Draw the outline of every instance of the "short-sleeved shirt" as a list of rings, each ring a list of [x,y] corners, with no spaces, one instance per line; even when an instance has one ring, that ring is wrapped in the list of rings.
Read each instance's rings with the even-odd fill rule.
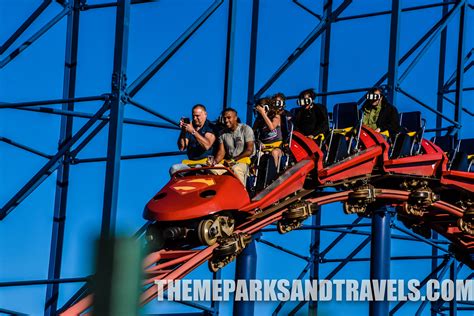
[[[207,150],[203,147],[191,133],[187,132],[185,137],[189,142],[187,148],[187,153],[188,159],[193,160],[198,160],[206,158],[211,155],[214,155],[215,150],[215,146],[211,146],[211,148]],[[214,129],[210,122],[206,120],[203,126],[196,132],[205,137],[205,133],[210,133],[215,134]]]
[[[235,131],[231,131],[226,129],[219,137],[219,142],[224,144],[226,154],[224,159],[231,159],[236,157],[240,155],[245,149],[245,144],[248,142],[255,142],[254,132],[248,125],[239,123]]]

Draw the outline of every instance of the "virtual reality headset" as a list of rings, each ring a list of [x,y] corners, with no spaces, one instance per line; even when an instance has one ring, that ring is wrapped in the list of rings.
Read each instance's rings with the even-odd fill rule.
[[[313,101],[314,100],[310,97],[306,98],[301,98],[297,100],[297,104],[300,106],[304,106],[311,105]]]
[[[377,100],[381,99],[381,95],[380,94],[372,93],[367,93],[366,95],[366,99],[370,101],[379,101]]]
[[[283,100],[275,100],[274,103],[275,107],[279,108],[283,108],[285,104]]]

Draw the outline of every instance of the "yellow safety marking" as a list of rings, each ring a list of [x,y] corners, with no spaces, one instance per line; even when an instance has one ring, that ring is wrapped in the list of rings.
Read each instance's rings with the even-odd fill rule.
[[[207,162],[207,158],[202,158],[204,159],[196,160],[186,160],[188,159],[182,160],[182,163],[187,165],[191,165],[206,164]]]
[[[273,150],[275,148],[279,148],[281,146],[282,142],[283,141],[277,141],[272,143],[266,144],[262,144],[262,150],[265,151]]]

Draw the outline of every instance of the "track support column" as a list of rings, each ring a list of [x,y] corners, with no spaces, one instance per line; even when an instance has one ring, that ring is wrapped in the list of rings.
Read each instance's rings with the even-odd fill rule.
[[[123,118],[125,102],[126,82],[126,75],[128,51],[129,23],[130,17],[130,0],[117,0],[114,61],[112,80],[112,98],[110,106],[110,115],[107,154],[105,182],[101,234],[102,237],[113,236],[115,232],[115,226],[118,198],[118,194],[122,140],[123,124]]]
[[[320,250],[321,230],[317,229],[313,229],[311,232],[311,241],[310,252],[313,259],[313,263],[310,269],[310,280],[319,280],[319,268]],[[310,299],[308,306],[309,310],[308,311],[308,315],[315,316],[318,312],[318,300],[312,301]],[[315,228],[321,226],[321,209],[319,208],[316,214],[312,218],[312,224]]]
[[[256,278],[256,272],[257,256],[255,242],[253,239],[252,241],[243,251],[238,257],[236,261],[236,266],[235,281],[242,280],[246,280],[248,287],[248,281]],[[233,315],[238,316],[250,316],[254,315],[254,302],[250,301],[234,301],[233,311]]]
[[[379,282],[382,280],[386,280],[390,278],[390,265],[391,243],[391,227],[390,227],[393,209],[387,206],[383,206],[373,211],[372,224],[371,251],[370,274],[371,281],[378,280]],[[380,316],[389,315],[389,302],[386,298],[382,301],[372,301],[369,308],[371,316]]]
[[[252,18],[250,40],[250,50],[249,67],[248,84],[247,105],[246,122],[248,125],[252,125],[253,115],[253,107],[255,99],[255,80],[257,44],[258,25],[259,11],[259,4],[260,0],[254,0],[252,7]]]
[[[48,274],[48,279],[60,279],[63,254],[63,247],[65,228],[69,182],[70,162],[68,161],[69,149],[61,159],[61,164],[57,172],[52,233],[50,251]],[[79,0],[75,0],[70,3],[72,9],[67,18],[67,28],[66,49],[63,94],[63,99],[71,99],[75,98],[78,45],[79,32],[80,4]],[[57,306],[59,294],[59,284],[55,283],[47,284],[44,315],[48,316],[57,315]],[[60,136],[58,150],[61,150],[65,143],[69,141],[72,137],[73,127],[73,116],[62,116],[61,121]],[[62,104],[62,110],[74,111],[74,102]]]

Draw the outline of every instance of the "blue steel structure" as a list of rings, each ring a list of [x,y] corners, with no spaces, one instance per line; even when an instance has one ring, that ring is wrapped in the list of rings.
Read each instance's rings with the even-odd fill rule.
[[[121,160],[180,155],[179,151],[125,156],[121,154],[123,126],[128,124],[178,130],[177,123],[156,110],[132,99],[143,87],[195,33],[218,8],[227,7],[228,16],[223,87],[223,107],[229,107],[232,93],[237,0],[214,0],[203,14],[131,84],[127,86],[127,61],[130,6],[157,1],[149,0],[120,0],[99,4],[88,4],[86,0],[44,0],[16,31],[0,47],[1,57],[49,6],[59,5],[64,8],[53,19],[0,61],[0,71],[63,18],[67,17],[67,33],[63,95],[62,99],[0,104],[0,109],[15,109],[61,116],[58,151],[53,156],[0,136],[0,141],[47,159],[43,167],[9,200],[0,208],[0,220],[12,215],[13,210],[48,177],[56,171],[56,185],[48,276],[47,280],[0,282],[0,287],[25,286],[39,284],[47,284],[44,315],[56,315],[58,310],[59,283],[87,282],[90,278],[61,278],[61,266],[63,254],[70,168],[75,164],[106,161],[106,169],[101,232],[103,237],[114,236],[118,197],[118,191]],[[402,8],[399,0],[392,0],[391,10],[353,15],[342,15],[354,1],[344,0],[335,5],[335,1],[325,0],[321,14],[312,11],[302,0],[291,0],[296,5],[319,21],[316,26],[287,59],[257,91],[255,84],[259,23],[260,0],[253,0],[251,25],[246,120],[251,123],[253,105],[316,40],[321,41],[320,64],[317,94],[323,104],[327,103],[327,96],[366,91],[367,87],[329,92],[331,40],[336,40],[331,31],[332,25],[340,21],[357,20],[382,15],[391,15],[387,71],[373,85],[386,84],[389,100],[394,104],[399,93],[436,115],[436,127],[428,130],[440,135],[443,130],[460,136],[463,115],[474,115],[463,101],[463,93],[474,89],[464,86],[464,75],[474,64],[473,60],[466,66],[474,51],[466,47],[466,31],[469,13],[474,7],[466,0],[434,2],[430,4]],[[324,277],[331,280],[350,261],[370,261],[370,275],[372,279],[390,279],[390,260],[412,260],[431,259],[432,271],[421,283],[423,287],[430,278],[442,278],[450,271],[450,279],[455,279],[462,266],[456,262],[452,254],[442,246],[446,243],[435,236],[427,240],[394,223],[391,207],[381,207],[372,212],[371,223],[362,223],[362,217],[347,225],[321,225],[321,210],[312,218],[312,224],[300,228],[312,230],[309,258],[259,237],[255,240],[308,262],[298,278],[303,278],[309,270],[310,279],[321,279],[319,268],[321,263],[337,262],[336,268]],[[76,97],[76,82],[80,12],[116,6],[115,43],[111,90],[99,96]],[[424,103],[400,85],[429,49],[439,38],[439,72],[437,84],[437,104],[435,108]],[[444,15],[400,58],[400,19],[403,12],[428,9],[440,6]],[[418,241],[432,245],[432,256],[391,256],[390,247],[391,239]],[[456,17],[459,23],[456,70],[446,81],[445,75],[446,53],[448,45],[447,27]],[[107,157],[80,159],[76,156],[107,125],[108,129]],[[256,251],[253,241],[237,261],[236,278],[251,279],[256,277]],[[364,240],[343,259],[326,259],[325,255],[344,238],[352,234],[365,236]],[[451,302],[448,307],[440,301],[431,303],[431,315],[449,310],[449,315],[456,315],[457,310],[473,310],[472,304]],[[168,123],[124,118],[124,108],[127,103]],[[390,309],[389,302],[371,302],[370,315],[393,315],[406,303],[400,302]],[[75,111],[75,103],[92,101],[104,102],[95,114]],[[253,303],[235,303],[234,310],[235,315],[252,315]],[[339,234],[325,249],[321,250],[321,230]],[[86,283],[62,308],[69,306],[89,291]],[[217,315],[220,307],[215,303],[210,308],[196,304],[191,305],[208,313]],[[358,253],[371,242],[371,258],[354,258]],[[73,133],[74,117],[88,119],[86,124]],[[318,302],[310,302],[308,313],[317,316]],[[454,105],[454,116],[446,115],[445,102]],[[22,313],[0,308],[0,313],[18,315]],[[290,314],[295,314],[304,306],[304,301],[295,307]],[[420,305],[417,314],[423,311],[429,302],[425,301]],[[411,61],[400,76],[399,66]],[[273,314],[279,313],[285,303],[279,303]],[[62,104],[61,110],[46,107],[55,104]],[[274,228],[265,228],[263,232],[274,232]],[[451,126],[443,127],[443,120],[449,122]],[[357,229],[371,227],[371,232]],[[144,226],[136,234],[142,235]],[[454,101],[448,96],[454,92]],[[392,229],[403,234],[394,234]]]

